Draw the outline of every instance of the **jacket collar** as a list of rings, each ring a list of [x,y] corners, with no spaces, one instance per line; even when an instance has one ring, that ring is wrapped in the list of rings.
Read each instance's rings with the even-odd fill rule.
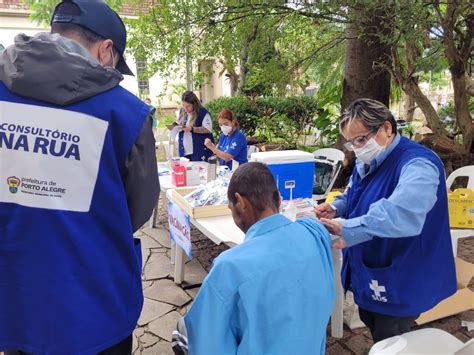
[[[251,239],[255,238],[263,234],[265,234],[282,227],[293,222],[284,216],[278,213],[277,213],[259,221],[253,225],[251,227],[247,232],[245,236],[244,243]]]

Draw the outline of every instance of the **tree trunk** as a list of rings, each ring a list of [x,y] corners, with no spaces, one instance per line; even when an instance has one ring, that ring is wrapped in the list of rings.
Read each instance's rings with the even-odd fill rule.
[[[258,30],[258,24],[255,24],[252,31],[248,37],[244,45],[241,50],[240,55],[240,68],[239,79],[237,89],[237,93],[241,95],[246,86],[248,73],[248,64],[251,44],[257,38]]]
[[[474,131],[474,124],[473,126],[471,115],[468,108],[468,97],[466,87],[466,83],[463,72],[461,76],[455,76],[456,74],[451,71],[454,94],[454,100],[456,116],[456,119],[463,136],[463,150],[467,153],[472,150]]]
[[[404,108],[404,119],[408,122],[412,122],[414,118],[414,113],[416,109],[416,102],[412,95],[406,94]]]
[[[345,70],[343,88],[343,92],[341,102],[341,109],[343,110],[355,100],[359,98],[368,98],[377,100],[389,106],[390,86],[390,73],[386,70],[380,67],[377,63],[383,63],[388,65],[390,62],[390,47],[377,41],[377,37],[373,36],[367,33],[358,38],[360,31],[355,24],[348,25],[347,34],[345,61]]]
[[[445,46],[445,53],[448,60],[454,92],[454,100],[457,124],[460,128],[463,135],[463,143],[462,148],[465,153],[469,153],[472,149],[473,143],[474,127],[468,106],[468,98],[469,82],[466,78],[466,70],[467,64],[472,54],[472,41],[474,37],[474,15],[471,11],[464,21],[466,28],[464,34],[461,34],[458,21],[460,16],[461,11],[472,9],[472,5],[468,2],[460,1],[452,1],[447,3],[444,17],[440,16],[440,20],[444,34],[443,39]],[[437,12],[441,15],[441,11]]]
[[[348,26],[346,32],[345,70],[344,74],[343,91],[341,101],[341,110],[343,111],[355,100],[361,98],[368,98],[377,100],[389,106],[390,86],[390,73],[377,64],[382,63],[388,65],[390,62],[390,47],[385,44],[380,43],[379,38],[360,28],[354,23]],[[341,135],[334,146],[341,150],[344,140]],[[371,23],[376,24],[378,19],[373,19]],[[360,16],[367,16],[365,13]]]
[[[377,100],[383,103],[388,107],[390,94],[390,73],[382,65],[389,66],[391,59],[391,49],[389,45],[380,42],[380,36],[376,34],[377,25],[386,20],[382,15],[369,14],[363,12],[359,15],[368,18],[372,18],[369,25],[364,28],[359,28],[356,23],[350,24],[346,30],[346,36],[345,67],[342,98],[341,99],[341,111],[345,110],[354,100],[361,98],[368,98]],[[334,187],[344,187],[349,176],[351,175],[355,160],[354,152],[346,152],[346,158],[344,163],[344,167]],[[343,150],[343,145],[344,139],[341,134],[335,144],[335,148]]]
[[[418,106],[423,113],[426,119],[428,127],[433,131],[434,135],[447,137],[447,133],[445,129],[442,125],[438,115],[435,109],[426,95],[424,95],[414,78],[409,78],[404,82],[403,87],[404,91],[415,100]]]
[[[238,93],[239,84],[239,80],[237,80],[233,77],[229,77],[230,84],[231,94],[232,97],[236,96]]]

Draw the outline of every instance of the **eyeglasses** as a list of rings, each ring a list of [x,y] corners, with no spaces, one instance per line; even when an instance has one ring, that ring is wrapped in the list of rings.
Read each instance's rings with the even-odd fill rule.
[[[375,131],[370,131],[364,135],[359,136],[351,140],[348,140],[345,144],[344,142],[344,147],[348,150],[353,151],[355,147],[356,148],[360,148],[364,146],[367,142],[369,140],[369,136],[370,136],[377,133],[378,129]]]

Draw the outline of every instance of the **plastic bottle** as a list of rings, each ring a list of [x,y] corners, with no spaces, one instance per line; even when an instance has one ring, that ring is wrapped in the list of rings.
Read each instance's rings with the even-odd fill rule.
[[[208,160],[208,169],[207,180],[208,182],[212,181],[216,179],[217,169],[217,157],[215,156],[211,156]]]
[[[297,209],[292,199],[292,190],[294,189],[290,189],[290,201],[289,201],[284,213],[285,216],[292,221],[296,221]]]

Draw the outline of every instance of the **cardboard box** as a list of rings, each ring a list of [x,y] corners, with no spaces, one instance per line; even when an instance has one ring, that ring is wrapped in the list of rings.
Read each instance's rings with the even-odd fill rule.
[[[458,189],[448,194],[448,202],[450,225],[451,228],[474,229],[474,191],[467,189]]]
[[[189,186],[196,186],[200,184],[201,183],[200,178],[200,173],[199,168],[197,165],[196,167],[192,166],[188,166],[186,169],[186,185]]]
[[[474,293],[468,287],[469,282],[474,275],[474,265],[459,258],[455,258],[457,285],[458,290],[455,294],[439,303],[429,311],[422,313],[416,322],[419,325],[460,313],[474,308]]]
[[[191,206],[184,196],[190,193],[196,189],[194,188],[178,188],[173,190],[172,191],[172,201],[180,207],[193,219],[219,216],[230,215],[231,212],[227,205],[217,205],[209,206],[195,207]]]

